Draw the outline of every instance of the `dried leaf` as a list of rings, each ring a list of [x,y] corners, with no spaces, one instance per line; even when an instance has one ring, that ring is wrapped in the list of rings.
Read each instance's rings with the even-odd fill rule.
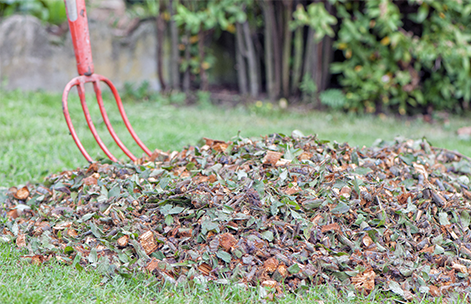
[[[122,237],[118,238],[117,243],[119,247],[126,247],[128,245],[129,237],[128,235],[123,235]]]
[[[149,262],[145,268],[149,271],[152,272],[156,269],[158,269],[159,265],[159,261],[155,258],[152,258]]]
[[[275,165],[280,159],[283,155],[283,153],[279,152],[271,151],[267,151],[267,152],[263,159],[262,163],[265,164]]]
[[[21,233],[17,235],[16,244],[19,249],[20,248],[26,247],[26,235]]]
[[[367,235],[365,235],[362,240],[363,243],[365,247],[368,247],[374,243],[372,239]]]
[[[85,185],[89,185],[87,186],[93,185],[97,185],[98,182],[96,178],[92,176],[88,176],[90,177],[87,177],[82,180],[84,186]]]
[[[458,263],[452,263],[452,266],[451,267],[456,270],[462,273],[463,273],[467,274],[468,272],[467,267]]]
[[[30,193],[27,187],[25,186],[18,190],[17,190],[15,194],[14,195],[15,198],[19,200],[25,200],[29,197]]]
[[[72,226],[72,222],[68,221],[67,222],[63,222],[55,225],[53,228],[53,229],[58,230],[64,230]]]
[[[333,223],[331,224],[330,224],[322,226],[321,230],[323,234],[324,233],[330,231],[340,232],[339,231],[341,230],[339,225],[337,224],[339,223]]]
[[[368,294],[371,290],[373,290],[375,286],[375,284],[374,280],[376,276],[376,273],[370,268],[361,273],[357,274],[355,277],[351,278],[351,280],[357,290],[364,292]]]

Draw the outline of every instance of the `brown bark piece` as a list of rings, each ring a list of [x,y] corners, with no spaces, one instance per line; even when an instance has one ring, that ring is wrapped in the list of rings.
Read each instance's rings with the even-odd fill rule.
[[[279,264],[279,262],[276,258],[272,257],[268,259],[264,262],[264,267],[266,271],[270,273],[274,272],[277,268]]]
[[[198,266],[198,269],[204,274],[202,275],[208,276],[212,270],[211,266],[207,265],[209,264],[203,263],[202,264]]]
[[[237,243],[237,241],[232,234],[228,233],[223,233],[225,234],[220,235],[219,240],[220,246],[226,251],[228,251],[234,247]]]

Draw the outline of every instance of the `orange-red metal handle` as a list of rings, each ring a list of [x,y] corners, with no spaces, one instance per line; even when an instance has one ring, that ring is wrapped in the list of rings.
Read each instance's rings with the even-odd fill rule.
[[[94,70],[89,34],[88,24],[85,4],[85,0],[63,0],[65,1],[67,16],[76,58],[78,74],[89,76],[93,74]]]

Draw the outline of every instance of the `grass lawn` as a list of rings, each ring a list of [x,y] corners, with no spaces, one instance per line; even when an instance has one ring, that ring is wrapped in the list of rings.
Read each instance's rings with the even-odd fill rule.
[[[139,136],[151,149],[178,150],[189,144],[197,144],[203,136],[216,139],[229,140],[240,131],[243,137],[256,137],[276,132],[289,134],[296,129],[306,134],[318,134],[320,138],[342,142],[348,141],[350,145],[371,146],[376,139],[392,140],[399,135],[412,138],[426,137],[434,146],[450,149],[471,156],[471,148],[468,141],[458,140],[456,129],[470,124],[466,117],[451,116],[448,123],[440,122],[433,124],[425,123],[419,119],[401,120],[387,117],[357,116],[335,113],[302,112],[273,110],[265,111],[256,107],[227,109],[208,106],[178,107],[154,101],[125,103],[130,120]],[[172,303],[213,303],[228,302],[235,303],[258,302],[261,296],[259,289],[255,288],[249,292],[235,286],[218,286],[201,284],[188,289],[176,289],[172,287],[163,287],[150,277],[138,273],[134,279],[111,278],[105,283],[102,276],[92,270],[80,272],[70,267],[65,267],[53,262],[40,266],[31,265],[21,260],[20,255],[28,254],[0,242],[0,303],[64,303],[68,302],[145,303],[167,302]],[[86,162],[70,137],[61,110],[61,96],[57,94],[12,92],[0,92],[0,189],[29,182],[40,182],[45,175],[63,170],[84,166]],[[394,301],[398,298],[387,299],[388,294],[373,294],[366,299],[360,296],[349,298],[347,294],[341,295],[326,286],[318,288],[312,288],[302,295],[288,295],[277,302],[315,303],[320,300],[327,303]],[[77,98],[70,98],[70,110],[80,138],[92,157],[98,158],[103,156],[87,128]],[[111,120],[117,132],[136,155],[142,154],[125,130],[116,109],[108,100]],[[96,106],[90,106],[94,120],[105,142],[120,159],[125,159],[123,153],[119,153],[101,120]]]
[[[282,133],[289,134],[296,129],[306,134],[318,134],[319,138],[361,146],[371,146],[377,139],[392,140],[398,135],[415,139],[425,137],[435,146],[458,151],[471,157],[471,142],[460,140],[455,133],[457,129],[471,124],[467,117],[451,116],[448,123],[438,122],[432,125],[419,119],[401,120],[389,117],[347,115],[339,113],[280,111],[275,110],[261,113],[243,107],[230,109],[213,107],[177,107],[156,102],[141,102],[125,103],[128,115],[135,130],[146,145],[152,150],[156,148],[163,150],[181,150],[184,146],[197,144],[204,137],[225,140],[229,140],[240,131],[243,137],[257,137],[274,133]],[[0,186],[10,186],[39,181],[48,174],[85,165],[86,162],[71,138],[61,110],[61,95],[40,93],[6,92],[0,91],[0,152],[2,156],[0,160]],[[104,157],[104,153],[99,148],[88,129],[79,102],[72,91],[69,106],[73,121],[82,142],[91,156],[95,158]],[[142,152],[127,132],[114,104],[108,101],[110,120],[123,141],[135,155],[141,156]],[[89,105],[93,120],[102,138],[109,148],[120,159],[126,159],[107,132],[96,105],[90,97]]]
[[[117,276],[109,278],[105,283],[102,276],[94,271],[78,271],[72,267],[64,266],[52,261],[44,265],[31,265],[19,257],[27,252],[21,252],[7,244],[0,244],[0,303],[7,303],[112,303],[242,303],[258,303],[267,294],[255,287],[247,291],[245,288],[233,285],[198,284],[191,287],[175,287],[167,285],[163,286],[151,276],[142,273],[136,274],[134,278],[128,279]],[[322,303],[339,303],[339,294],[334,290],[325,286],[319,286],[308,289],[301,295],[286,294],[275,301],[279,303]],[[342,303],[363,303],[372,301],[360,296],[351,295],[351,299],[346,295],[342,296]],[[383,294],[381,300],[388,300]],[[398,298],[390,298],[394,300]]]

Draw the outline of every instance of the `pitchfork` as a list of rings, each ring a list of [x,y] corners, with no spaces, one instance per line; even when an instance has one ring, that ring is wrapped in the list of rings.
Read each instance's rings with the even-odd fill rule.
[[[112,161],[116,162],[117,158],[109,151],[99,136],[91,118],[85,98],[85,83],[92,83],[96,95],[97,101],[103,120],[107,127],[109,132],[116,143],[121,149],[133,162],[138,159],[127,148],[121,141],[114,130],[111,124],[104,106],[100,86],[100,81],[104,82],[110,89],[115,99],[120,113],[125,125],[133,138],[149,157],[152,153],[141,141],[133,129],[124,110],[120,97],[115,87],[110,80],[103,76],[94,73],[87,17],[85,4],[85,0],[64,0],[66,5],[66,11],[75,54],[79,76],[71,80],[66,86],[63,92],[62,102],[63,106],[63,112],[72,137],[81,152],[88,162],[92,162],[93,160],[84,148],[77,135],[70,117],[67,100],[69,92],[72,87],[76,86],[84,114],[88,125],[92,134],[100,147],[104,152]]]

